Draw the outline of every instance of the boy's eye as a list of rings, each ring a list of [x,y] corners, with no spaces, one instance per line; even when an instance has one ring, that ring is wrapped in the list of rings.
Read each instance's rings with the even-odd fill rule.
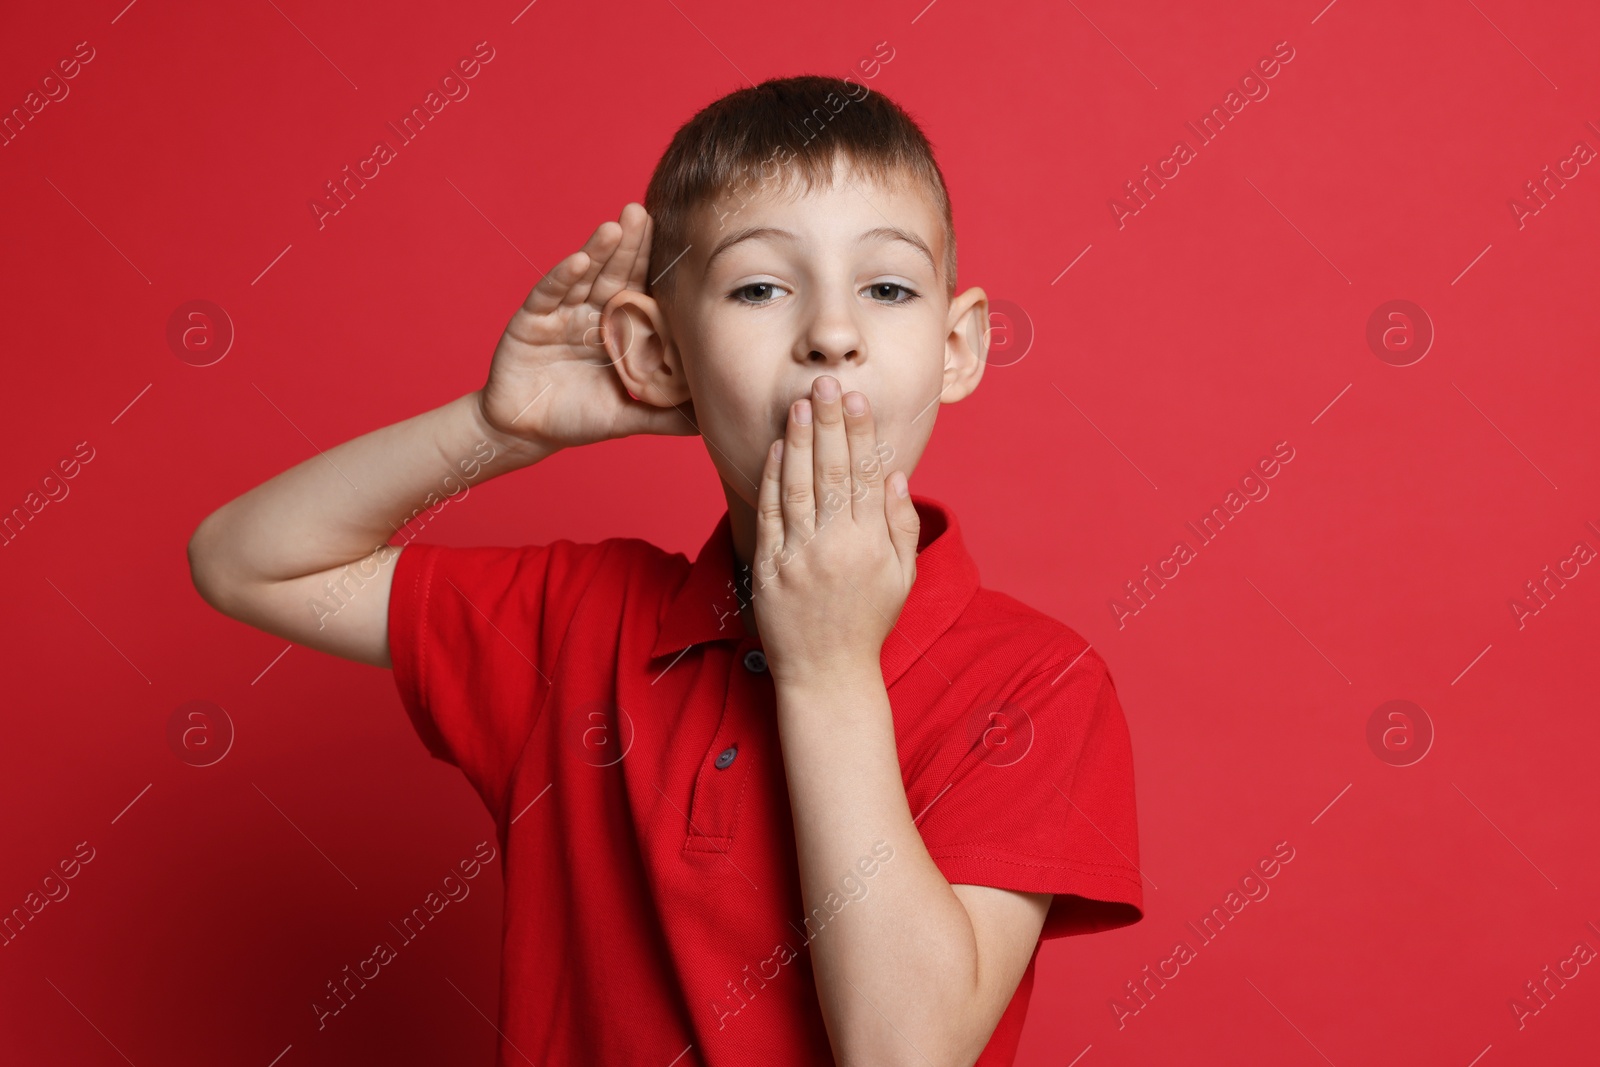
[[[781,287],[774,283],[752,283],[737,289],[730,295],[739,302],[752,305],[766,304],[776,298],[771,291],[781,291]],[[766,291],[753,294],[757,296],[769,296],[773,299],[760,299],[748,300],[743,298],[742,294],[752,293],[752,291]]]
[[[919,298],[919,294],[908,287],[897,283],[876,283],[869,287],[874,293],[875,297],[879,295],[893,296],[894,291],[899,291],[905,294],[904,299],[890,299],[879,301],[891,304],[902,304],[909,303]]]
[[[775,283],[760,282],[743,286],[733,291],[729,296],[737,302],[752,306],[773,302],[784,289]],[[876,301],[887,304],[907,304],[919,298],[919,294],[907,286],[896,283],[876,283],[868,287]]]

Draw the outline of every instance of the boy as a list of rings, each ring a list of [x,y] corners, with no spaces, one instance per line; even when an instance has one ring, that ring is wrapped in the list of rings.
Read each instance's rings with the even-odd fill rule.
[[[959,402],[978,386],[988,343],[988,303],[981,288],[955,293],[955,236],[945,184],[924,135],[899,107],[849,80],[808,76],[770,81],[717,100],[682,127],[658,164],[645,196],[542,278],[507,326],[481,390],[308,459],[219,509],[196,530],[189,552],[197,590],[221,612],[309,647],[392,669],[407,713],[432,754],[461,768],[493,813],[507,863],[499,1064],[1011,1064],[1041,939],[1123,926],[1143,917],[1128,732],[1107,666],[1074,631],[1007,596],[982,589],[952,512],[907,488],[942,403]],[[444,493],[539,462],[561,449],[642,432],[702,436],[729,506],[693,562],[635,538],[478,548],[388,544],[397,529]]]

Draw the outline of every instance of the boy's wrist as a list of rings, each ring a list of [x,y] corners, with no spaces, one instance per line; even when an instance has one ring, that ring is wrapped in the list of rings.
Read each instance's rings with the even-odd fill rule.
[[[493,445],[497,454],[507,456],[505,469],[512,469],[537,463],[559,451],[559,447],[543,445],[528,439],[505,433],[493,426],[487,417],[483,401],[482,389],[473,392],[464,399],[470,410],[474,426],[480,438]]]
[[[828,706],[883,686],[883,678],[880,658],[868,658],[864,655],[846,658],[832,665],[801,670],[798,677],[781,678],[774,674],[774,688],[781,702],[809,706]]]

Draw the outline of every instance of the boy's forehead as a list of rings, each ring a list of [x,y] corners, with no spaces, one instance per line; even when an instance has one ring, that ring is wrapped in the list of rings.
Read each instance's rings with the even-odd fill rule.
[[[800,241],[828,246],[852,245],[861,237],[898,241],[896,230],[912,240],[905,246],[922,245],[936,274],[944,252],[944,232],[939,213],[922,183],[907,175],[896,175],[885,182],[837,165],[832,183],[807,189],[797,174],[779,175],[763,183],[736,186],[699,205],[689,216],[689,241],[695,268],[686,273],[704,278],[715,252],[753,230],[761,230],[768,239],[783,240],[769,231],[779,230],[794,234]]]

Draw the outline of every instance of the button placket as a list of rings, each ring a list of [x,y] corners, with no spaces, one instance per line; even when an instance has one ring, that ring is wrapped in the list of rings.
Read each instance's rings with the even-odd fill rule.
[[[732,845],[739,809],[754,757],[741,750],[748,747],[750,722],[748,708],[761,703],[760,686],[768,685],[766,655],[748,639],[731,648],[722,715],[697,772],[689,807],[689,825],[685,849],[692,851],[723,851]]]

